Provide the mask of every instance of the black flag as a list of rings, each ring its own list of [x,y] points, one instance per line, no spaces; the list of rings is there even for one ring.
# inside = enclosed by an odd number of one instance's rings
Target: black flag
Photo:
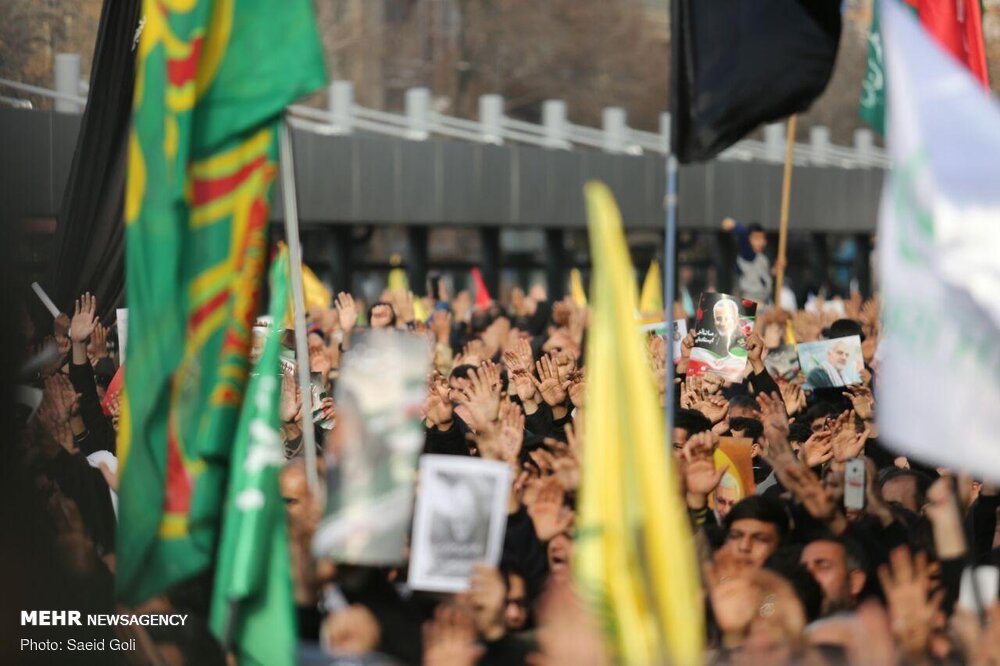
[[[760,124],[773,121],[806,110],[825,88],[833,71],[841,29],[840,0],[673,0],[671,19],[672,43],[672,151],[682,163],[708,160],[740,139]]]
[[[89,96],[82,120],[71,169],[58,216],[53,267],[53,297],[60,308],[71,314],[73,299],[85,290],[96,294],[102,320],[110,322],[114,305],[121,305],[124,286],[124,237],[123,206],[134,75],[135,45],[141,5],[141,0],[105,0],[93,57]]]

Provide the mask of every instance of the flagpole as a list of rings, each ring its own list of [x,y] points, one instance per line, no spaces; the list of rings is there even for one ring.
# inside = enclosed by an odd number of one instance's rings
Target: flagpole
[[[797,124],[797,115],[793,114],[789,117],[787,125],[786,150],[785,154],[780,213],[779,239],[775,285],[775,295],[774,299],[775,307],[780,308],[783,285],[787,244],[787,236],[794,147]]]
[[[312,419],[313,407],[312,402],[311,379],[305,318],[304,293],[302,278],[302,265],[296,187],[291,140],[287,118],[283,118],[280,127],[280,159],[286,238],[289,254],[290,283],[292,288],[294,313],[293,324],[303,420],[302,425],[303,446],[305,450],[306,473],[309,490],[316,497],[319,489],[315,435]]]
[[[670,425],[672,417],[675,373],[673,346],[673,325],[675,281],[677,208],[678,204],[678,163],[675,155],[669,154],[667,160],[666,220],[664,250],[664,318],[666,325],[667,337],[666,352],[665,419],[668,450],[672,443],[672,430]]]

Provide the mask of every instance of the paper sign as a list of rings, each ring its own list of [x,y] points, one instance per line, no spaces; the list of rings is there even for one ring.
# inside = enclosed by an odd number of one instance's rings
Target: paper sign
[[[117,328],[118,334],[119,348],[120,364],[124,365],[126,357],[127,338],[128,330],[128,308],[116,308],[116,314]]]
[[[800,370],[800,366],[797,349],[794,345],[783,344],[775,348],[770,349],[764,359],[764,363],[767,370],[772,376],[788,380],[792,380],[796,378]]]
[[[420,460],[420,483],[412,535],[408,585],[411,589],[448,592],[468,591],[470,574],[477,563],[499,564],[507,518],[507,505],[511,479],[511,467],[505,463],[474,458],[445,455],[423,455]]]
[[[672,343],[673,357],[675,364],[680,358],[682,341],[687,334],[687,322],[683,319],[679,319],[672,322],[672,334],[670,340]],[[660,321],[642,325],[639,329],[645,333],[652,333],[663,336],[667,340],[666,321]]]
[[[974,576],[972,567],[967,567],[963,570],[960,585],[960,592],[958,602],[959,606],[970,612],[977,613],[981,611],[990,609],[996,601],[998,596],[998,584],[1000,584],[1000,569],[991,565],[976,566]],[[975,589],[973,585],[973,579],[975,579]]]
[[[755,493],[755,487],[752,464],[752,441],[748,438],[720,437],[718,449],[713,454],[716,470],[725,465],[729,467],[716,490],[709,498],[718,519],[723,519],[734,504]]]
[[[325,515],[314,538],[313,551],[317,556],[354,564],[377,566],[399,565],[405,562],[404,547],[410,525],[417,460],[426,438],[420,415],[426,396],[426,378],[429,368],[427,340],[417,335],[391,329],[356,334],[350,351],[344,354],[334,396],[337,412],[336,424],[327,443],[328,483],[328,501]]]
[[[815,342],[798,344],[799,363],[806,378],[804,389],[814,389],[840,387],[862,383],[861,371],[863,367],[863,359],[859,335]]]
[[[733,382],[742,381],[747,362],[746,339],[753,331],[757,302],[719,293],[702,293],[696,315],[695,332],[695,344],[691,354],[687,375],[696,376],[711,372]]]

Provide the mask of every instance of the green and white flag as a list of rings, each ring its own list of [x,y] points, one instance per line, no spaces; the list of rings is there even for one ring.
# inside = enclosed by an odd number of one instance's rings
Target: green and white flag
[[[873,2],[871,23],[868,37],[866,74],[862,82],[859,107],[860,118],[882,136],[885,132],[885,79],[882,38],[879,21],[879,2]]]
[[[868,36],[866,72],[863,80],[859,103],[859,114],[862,120],[879,134],[885,136],[885,104],[887,84],[884,61],[882,36],[880,27],[879,8],[879,2],[876,0],[872,5],[872,18]],[[916,7],[908,2],[903,6],[916,16]]]
[[[210,620],[213,632],[237,657],[240,664],[290,665],[295,663],[296,630],[284,506],[279,488],[279,473],[285,461],[279,431],[280,373],[280,327],[271,327],[259,360],[250,379],[239,423],[231,461],[230,482],[225,502],[222,535],[218,554]],[[271,322],[283,322],[288,299],[288,251],[283,248],[270,269]]]
[[[879,224],[879,241],[884,304],[884,335],[878,355],[879,417],[882,437],[896,451],[931,463],[964,469],[996,484],[1000,480],[1000,289],[1000,107],[962,65],[943,51],[899,2],[886,1],[881,4],[887,72],[892,84],[888,101],[888,144],[893,164],[884,189]]]

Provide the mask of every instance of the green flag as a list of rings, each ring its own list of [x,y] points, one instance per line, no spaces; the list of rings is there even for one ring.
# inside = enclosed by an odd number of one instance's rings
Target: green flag
[[[277,173],[277,130],[283,109],[296,98],[322,86],[327,80],[310,0],[186,0],[182,2],[143,1],[144,26],[137,50],[136,76],[125,205],[126,232],[126,287],[129,310],[129,357],[125,373],[119,441],[121,464],[117,584],[119,596],[127,603],[137,603],[209,569],[215,552],[229,462],[247,378],[248,352],[264,274],[270,186]]]
[[[273,324],[248,385],[231,460],[229,487],[225,504],[222,534],[218,555],[210,618],[212,630],[237,657],[240,664],[293,665],[296,633],[284,508],[279,489],[279,475],[284,456],[279,434],[280,368],[280,345],[288,288],[287,250],[283,249],[271,269],[271,320]]]
[[[859,112],[861,119],[873,128],[879,135],[884,135],[885,95],[885,74],[883,58],[881,32],[879,27],[878,12],[879,2],[872,2],[872,18],[868,38],[867,61],[867,67],[861,90]]]
[[[867,66],[860,97],[859,112],[861,119],[880,135],[885,135],[885,117],[886,77],[883,56],[882,38],[879,17],[879,8],[880,2],[872,2],[872,16],[868,39]],[[913,13],[917,13],[916,7],[908,2],[903,2],[904,6]]]

